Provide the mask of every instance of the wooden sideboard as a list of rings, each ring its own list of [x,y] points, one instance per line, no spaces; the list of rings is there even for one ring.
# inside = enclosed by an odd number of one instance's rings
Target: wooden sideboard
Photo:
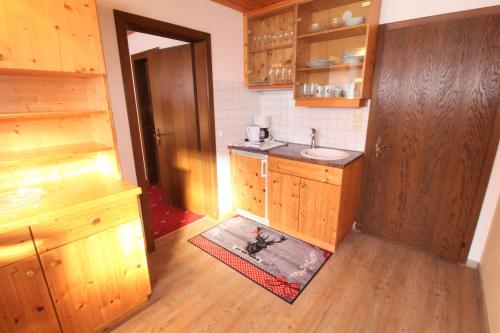
[[[107,82],[100,38],[95,2],[91,0],[75,0],[19,1],[13,0],[0,3],[0,90],[0,332],[90,332],[101,331],[146,302],[151,291],[142,226],[137,197],[141,189],[122,180],[107,89]]]

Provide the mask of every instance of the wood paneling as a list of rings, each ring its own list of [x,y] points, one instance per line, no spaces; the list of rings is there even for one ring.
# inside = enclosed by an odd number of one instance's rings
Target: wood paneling
[[[256,0],[258,1],[252,0],[212,0],[212,1],[244,13],[255,10],[263,8],[267,6],[282,2],[284,0]]]
[[[327,243],[335,243],[336,237],[336,231],[339,218],[340,186],[332,185],[306,179],[300,179],[300,198],[299,221],[299,231]]]
[[[2,2],[0,6],[0,67],[21,69],[76,72],[101,73],[105,71],[99,32],[95,2],[82,0],[32,1],[22,1],[15,0]]]
[[[139,213],[137,199],[134,195],[129,198],[109,203],[104,205],[93,207],[84,211],[67,215],[57,216],[44,222],[34,225],[31,228],[38,253],[42,253],[63,245],[89,236],[118,225],[139,219]]]
[[[6,266],[16,262],[36,255],[35,247],[34,246],[29,229],[28,227],[1,234],[0,235],[0,267]]]
[[[292,306],[242,276],[229,267],[191,245],[188,239],[216,225],[217,221],[203,219],[157,240],[157,250],[150,258],[152,280],[157,281],[149,306],[114,329],[114,333],[153,332],[162,329],[166,332],[313,332],[321,333],[350,332],[481,332],[478,302],[477,271],[464,266],[452,264],[358,232],[351,233],[338,249],[334,256],[330,258]]]
[[[262,159],[239,154],[233,151],[231,155],[232,157],[233,198],[235,207],[244,210],[260,217],[265,218],[265,212],[266,180],[262,173]]]
[[[268,185],[269,189],[268,194],[268,217],[270,225],[274,228],[282,228],[299,231],[299,207],[300,185],[300,179],[301,178],[273,171],[268,171]]]
[[[90,332],[102,330],[109,324],[128,311],[147,300],[147,296],[151,292],[148,277],[148,270],[141,225],[140,221],[134,221],[44,253],[40,255],[42,264],[62,328],[66,332]],[[114,255],[102,255],[111,253]]]
[[[342,181],[342,169],[325,166],[317,164],[297,161],[273,157],[269,157],[269,170],[279,172],[317,181],[335,185],[340,185]]]
[[[61,332],[45,281],[44,276],[37,257],[32,257],[0,269],[0,332],[11,333],[52,333]]]
[[[423,250],[452,261],[458,261],[468,250],[478,215],[471,210],[474,204],[482,201],[484,194],[477,186],[481,178],[487,177],[491,169],[482,170],[488,154],[496,152],[489,145],[500,103],[500,66],[497,60],[500,53],[500,15],[490,15],[390,30],[384,27],[378,45],[375,92],[372,100],[366,148],[367,158],[364,177],[361,230]],[[378,141],[383,151],[376,155],[375,146]]]

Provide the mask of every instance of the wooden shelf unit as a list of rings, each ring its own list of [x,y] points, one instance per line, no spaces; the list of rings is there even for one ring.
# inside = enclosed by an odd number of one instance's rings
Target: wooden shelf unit
[[[374,65],[376,36],[381,6],[380,0],[365,1],[353,0],[299,0],[295,1],[285,1],[247,13],[244,17],[244,76],[247,87],[258,90],[279,89],[294,89],[294,96],[297,106],[322,107],[359,107],[366,104],[366,100],[370,97]],[[344,84],[355,84],[356,93],[349,95],[350,101],[346,101],[347,97],[340,98],[303,96],[305,82],[328,86],[344,88]],[[260,36],[281,31],[286,24],[292,24],[294,33],[291,48],[283,48],[276,46],[256,48],[255,36]],[[365,23],[353,26],[344,26],[328,30],[327,23],[333,17],[342,18],[343,13],[348,10],[355,16],[365,16]],[[294,71],[291,82],[286,84],[269,80],[269,69],[284,64],[288,65],[290,61]],[[342,53],[364,48],[365,56],[361,64],[342,63]],[[306,67],[309,60],[335,60],[335,66]],[[310,33],[309,26],[313,23],[320,23],[324,29]],[[283,55],[284,50],[291,52]]]
[[[47,0],[29,2],[5,1],[0,8],[0,27],[5,33],[0,35],[0,248],[0,266],[3,273],[23,269],[19,274],[10,276],[13,284],[30,287],[29,301],[17,299],[22,293],[9,293],[0,304],[0,331],[21,332],[36,330],[46,332],[98,332],[145,302],[151,291],[137,197],[141,189],[122,180],[112,116],[109,104],[106,76],[95,1],[79,0],[68,2]],[[18,313],[27,313],[31,316],[18,316],[4,306],[10,303],[19,305]],[[21,279],[34,276],[30,284]],[[82,305],[76,309],[74,301]],[[36,309],[36,315],[30,315]]]

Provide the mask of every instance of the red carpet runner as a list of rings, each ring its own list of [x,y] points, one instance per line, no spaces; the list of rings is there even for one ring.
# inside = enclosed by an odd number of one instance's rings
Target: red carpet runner
[[[152,223],[153,231],[155,239],[167,234],[191,223],[203,217],[203,216],[174,206],[165,204],[163,193],[159,184],[152,185],[148,191],[151,207]]]

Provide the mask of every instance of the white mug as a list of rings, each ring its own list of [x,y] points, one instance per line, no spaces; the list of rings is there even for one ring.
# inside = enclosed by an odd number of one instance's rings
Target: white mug
[[[258,126],[247,126],[246,131],[248,140],[251,142],[260,142],[260,129],[262,129]]]

